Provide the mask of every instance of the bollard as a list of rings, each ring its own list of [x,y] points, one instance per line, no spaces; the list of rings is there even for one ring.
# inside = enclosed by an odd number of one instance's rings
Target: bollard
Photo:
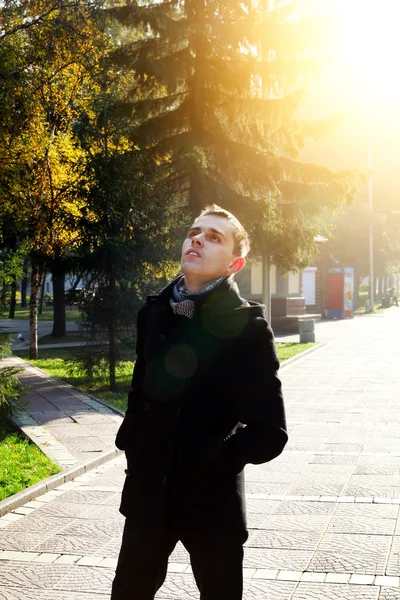
[[[300,338],[299,340],[301,343],[315,342],[315,319],[301,319],[298,321]]]

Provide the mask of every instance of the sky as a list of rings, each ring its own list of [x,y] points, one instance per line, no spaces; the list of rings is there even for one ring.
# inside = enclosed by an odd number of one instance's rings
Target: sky
[[[374,174],[374,185],[378,193],[400,194],[400,83],[398,62],[400,57],[400,38],[398,31],[400,12],[400,0],[301,0],[302,15],[330,14],[335,16],[334,59],[332,66],[312,84],[307,102],[302,109],[302,116],[309,118],[320,118],[335,114],[343,114],[343,125],[328,139],[308,144],[301,158],[324,164],[334,169],[351,168],[368,169],[368,146],[371,142]]]

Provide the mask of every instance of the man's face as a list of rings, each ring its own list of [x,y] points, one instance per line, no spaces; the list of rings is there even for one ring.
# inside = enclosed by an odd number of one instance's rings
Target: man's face
[[[241,268],[235,268],[237,261],[245,261],[234,254],[234,231],[233,226],[228,219],[215,215],[207,215],[196,219],[190,228],[182,246],[181,269],[187,280],[205,285],[221,277],[232,274]]]

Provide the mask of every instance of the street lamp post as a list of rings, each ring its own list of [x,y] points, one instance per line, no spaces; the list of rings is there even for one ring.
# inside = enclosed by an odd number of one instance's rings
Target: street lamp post
[[[368,179],[369,201],[369,260],[370,264],[369,281],[370,309],[370,310],[374,311],[375,285],[374,279],[373,258],[373,196],[372,173],[372,144],[370,139],[368,145],[368,157],[369,175]]]

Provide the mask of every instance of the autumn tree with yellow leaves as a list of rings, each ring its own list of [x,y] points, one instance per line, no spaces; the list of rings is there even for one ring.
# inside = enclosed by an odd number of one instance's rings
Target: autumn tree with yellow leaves
[[[51,0],[30,0],[22,2],[10,2],[6,0],[1,12],[1,75],[0,94],[3,101],[0,111],[0,202],[2,214],[12,215],[22,239],[28,241],[31,261],[30,336],[30,358],[37,358],[37,312],[38,296],[46,264],[51,257],[58,266],[78,242],[79,234],[76,226],[84,204],[77,192],[84,169],[84,152],[76,141],[73,129],[77,118],[93,92],[90,82],[91,73],[96,70],[108,38],[103,33],[94,2]],[[55,306],[55,323],[62,321],[62,312],[65,308],[62,303]]]

